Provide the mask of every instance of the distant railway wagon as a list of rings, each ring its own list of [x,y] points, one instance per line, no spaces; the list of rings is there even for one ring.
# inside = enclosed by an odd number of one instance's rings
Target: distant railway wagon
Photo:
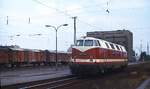
[[[8,64],[10,62],[11,62],[10,58],[11,60],[11,56],[10,49],[6,47],[0,47],[0,63],[1,65]]]
[[[125,47],[118,44],[116,44],[103,40],[91,37],[82,37],[78,40],[76,45],[72,47],[72,58],[70,66],[70,68],[73,74],[82,74],[86,73],[86,74],[90,73],[94,73],[103,72],[109,69],[119,68],[123,68],[127,66],[128,61],[127,57],[127,53]]]
[[[3,66],[18,66],[30,64],[36,65],[35,64],[41,65],[40,64],[48,64],[52,65],[50,64],[55,64],[56,60],[55,57],[56,59],[56,53],[54,51],[44,50],[27,49],[19,48],[13,48],[0,46],[0,65]],[[58,58],[58,62],[63,64],[64,63],[68,63],[70,61],[71,57],[71,53],[65,52],[58,52],[57,57]]]
[[[65,65],[69,63],[71,59],[71,53],[61,52],[58,54],[58,62],[64,64]]]
[[[15,49],[14,48],[10,48],[11,52],[10,50],[11,54],[11,58],[10,56],[11,63],[9,64],[14,64],[18,66],[20,64],[22,64],[26,62],[25,58],[25,54],[24,50],[19,48]]]
[[[71,53],[67,52],[58,52],[57,57],[57,61],[60,63],[64,64],[68,64],[70,62],[71,58]],[[56,61],[55,58],[56,60],[56,52],[55,51],[51,51],[51,52],[47,50],[46,51],[46,63],[52,65],[54,65]]]

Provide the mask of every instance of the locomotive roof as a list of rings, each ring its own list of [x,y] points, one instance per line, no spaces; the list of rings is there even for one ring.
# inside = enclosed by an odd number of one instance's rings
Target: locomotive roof
[[[86,40],[90,39],[91,40],[97,39],[97,38],[84,36],[79,39],[81,40],[82,39],[86,39]]]
[[[79,39],[79,40],[99,40],[100,41],[100,43],[103,43],[102,46],[101,46],[102,48],[108,48],[104,46],[105,44],[104,43],[106,43],[110,45],[110,44],[116,45],[122,48],[121,49],[123,52],[126,52],[126,50],[125,47],[121,45],[107,41],[106,40],[98,39],[98,38],[94,38],[94,37],[87,37],[87,36],[84,36]],[[115,49],[113,49],[111,47],[107,49],[117,50],[120,51],[120,50],[116,49],[116,46]],[[120,48],[119,49],[120,49]]]

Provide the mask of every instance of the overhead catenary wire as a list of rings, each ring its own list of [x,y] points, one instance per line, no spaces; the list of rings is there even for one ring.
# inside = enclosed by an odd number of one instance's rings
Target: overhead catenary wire
[[[64,11],[62,11],[58,9],[48,5],[38,0],[31,0],[46,7],[54,10],[60,13],[65,15],[66,16],[70,18],[74,17],[73,16]],[[80,20],[80,22],[85,24],[91,27],[97,28],[101,29],[102,28],[94,25],[81,20],[82,19],[78,19],[79,22]],[[30,24],[33,17],[31,16],[29,17],[28,18],[28,24]],[[84,6],[86,7],[82,7],[85,8],[89,8],[93,6]],[[8,24],[8,15],[7,17],[7,26]],[[99,4],[95,5],[100,7],[100,5]],[[103,7],[102,9],[104,9]],[[35,16],[34,15],[34,17],[35,17]]]
[[[60,13],[65,15],[66,16],[70,18],[74,17],[73,16],[64,11],[62,11],[56,8],[50,6],[38,0],[31,0],[33,1],[44,6],[48,8],[50,8]],[[83,21],[81,17],[80,19],[79,15],[77,20],[82,23],[94,28],[102,29],[102,27],[97,26],[87,22]],[[34,19],[36,16],[31,16],[29,17],[28,18],[28,24],[30,24],[33,17]],[[108,4],[109,6],[111,0],[108,0],[105,4],[107,5],[107,9],[108,8]],[[82,8],[89,8],[93,6],[88,6],[88,5]],[[144,29],[139,27],[137,28],[135,29]],[[45,17],[45,15],[43,16],[37,16],[39,17]],[[97,6],[101,7],[98,3]],[[11,19],[10,15],[9,18]],[[107,10],[106,8],[105,10]],[[107,11],[107,13],[108,13],[108,12]],[[1,16],[1,18],[2,18],[2,17]],[[144,28],[145,30],[145,27]],[[149,27],[148,26],[148,28],[149,28]]]
[[[66,13],[67,12],[61,11],[59,9],[49,6],[48,5],[41,2],[37,0],[31,0],[33,1],[46,7],[52,9],[56,10],[58,12],[70,17],[71,19],[72,16],[71,15]]]
[[[69,14],[64,11],[60,11],[59,9],[49,6],[43,3],[38,0],[31,0],[42,5],[48,8],[56,10],[57,12],[61,13],[70,18],[74,17],[73,16]],[[78,19],[78,21],[79,21],[92,27],[96,27],[98,26],[95,26],[91,24]],[[109,0],[109,1],[110,1],[111,0]],[[87,8],[87,7],[86,6],[86,8]],[[100,28],[100,29],[101,29],[102,28]],[[99,27],[98,27],[98,28],[99,28]]]

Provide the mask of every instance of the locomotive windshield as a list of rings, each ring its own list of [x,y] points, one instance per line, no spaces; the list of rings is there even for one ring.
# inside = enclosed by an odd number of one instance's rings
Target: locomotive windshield
[[[85,40],[84,45],[85,46],[93,46],[93,40]]]
[[[83,40],[77,40],[77,44],[75,45],[79,46],[83,46]]]
[[[93,46],[93,40],[77,40],[77,46]]]

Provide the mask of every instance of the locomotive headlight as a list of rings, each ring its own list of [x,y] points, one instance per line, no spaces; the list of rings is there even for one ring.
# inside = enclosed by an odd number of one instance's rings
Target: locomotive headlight
[[[90,62],[93,62],[93,59],[90,59]]]
[[[75,62],[76,60],[75,59],[71,59],[71,62]]]
[[[92,62],[96,62],[96,60],[95,59],[91,59],[88,61]]]

